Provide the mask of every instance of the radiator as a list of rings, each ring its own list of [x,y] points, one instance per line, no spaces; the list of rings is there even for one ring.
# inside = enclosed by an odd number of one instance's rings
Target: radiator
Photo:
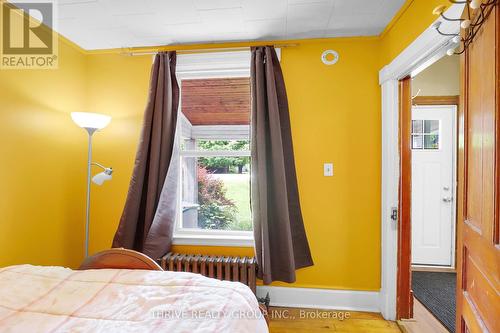
[[[215,278],[221,280],[236,281],[245,284],[255,293],[256,291],[256,271],[257,267],[255,258],[239,257],[210,256],[206,255],[193,255],[174,253],[170,252],[157,261],[164,270],[170,271],[187,272],[197,273],[211,278]]]

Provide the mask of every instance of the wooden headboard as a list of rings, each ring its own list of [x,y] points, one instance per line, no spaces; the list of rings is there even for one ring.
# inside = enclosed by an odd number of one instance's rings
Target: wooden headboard
[[[152,270],[163,271],[163,269],[151,258],[139,252],[121,248],[115,248],[103,251],[96,254],[85,259],[79,268],[79,270],[94,269],[129,269]]]

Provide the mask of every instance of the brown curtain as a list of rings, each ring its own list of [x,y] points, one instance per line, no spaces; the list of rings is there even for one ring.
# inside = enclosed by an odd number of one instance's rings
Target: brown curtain
[[[172,235],[176,212],[177,179],[178,167],[173,156],[176,151],[175,144],[179,99],[179,88],[176,78],[175,70],[176,64],[176,56],[175,52],[163,52],[156,55],[152,68],[148,101],[144,116],[142,131],[136,156],[134,169],[125,205],[118,228],[113,241],[113,247],[122,247],[139,251],[155,259],[166,253],[171,245]]]
[[[252,47],[251,71],[252,99],[251,139],[252,151],[251,171],[252,175],[251,191],[256,256],[259,267],[259,276],[266,285],[274,281],[294,282],[296,269],[313,265],[312,259],[302,219],[296,176],[287,97],[283,76],[278,58],[273,47]]]

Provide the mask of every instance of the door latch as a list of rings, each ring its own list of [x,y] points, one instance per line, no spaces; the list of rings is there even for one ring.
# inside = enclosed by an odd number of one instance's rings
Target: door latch
[[[390,217],[393,221],[397,222],[398,218],[398,208],[396,207],[392,207],[391,209],[391,213]]]

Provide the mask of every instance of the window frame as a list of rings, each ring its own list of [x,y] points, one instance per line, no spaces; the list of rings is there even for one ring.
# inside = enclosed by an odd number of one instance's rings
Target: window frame
[[[227,78],[250,77],[250,70],[251,54],[249,49],[241,51],[205,53],[181,54],[177,56],[177,68],[176,72],[180,90],[182,88],[182,80],[189,79]],[[180,245],[236,246],[247,247],[254,247],[253,231],[215,230],[181,228],[182,218],[182,172],[180,171],[178,185],[178,201],[177,205],[178,211],[173,233],[173,245]],[[214,126],[197,126],[197,132],[192,132],[190,138],[208,140],[250,140],[250,125],[231,125],[231,134],[223,134],[219,131],[213,131]],[[251,151],[222,151],[180,150],[181,139],[179,141],[179,157],[177,162],[180,170],[183,157],[230,156],[251,156]],[[181,90],[179,105],[180,122],[184,116],[181,111],[182,99],[182,92]],[[215,125],[220,130],[229,125]],[[277,48],[278,58],[281,51]],[[180,129],[185,125],[179,124]]]
[[[411,135],[411,150],[414,152],[438,152],[442,150],[441,141],[441,133],[442,127],[441,120],[437,119],[412,119],[411,132],[410,137]],[[438,139],[438,148],[425,148],[425,138],[433,135],[437,135]],[[425,127],[426,121],[438,121],[438,128],[437,133],[425,133]],[[422,148],[413,148],[413,141],[415,136],[421,136],[422,142]],[[422,132],[413,132],[413,121],[420,121],[422,128]]]

